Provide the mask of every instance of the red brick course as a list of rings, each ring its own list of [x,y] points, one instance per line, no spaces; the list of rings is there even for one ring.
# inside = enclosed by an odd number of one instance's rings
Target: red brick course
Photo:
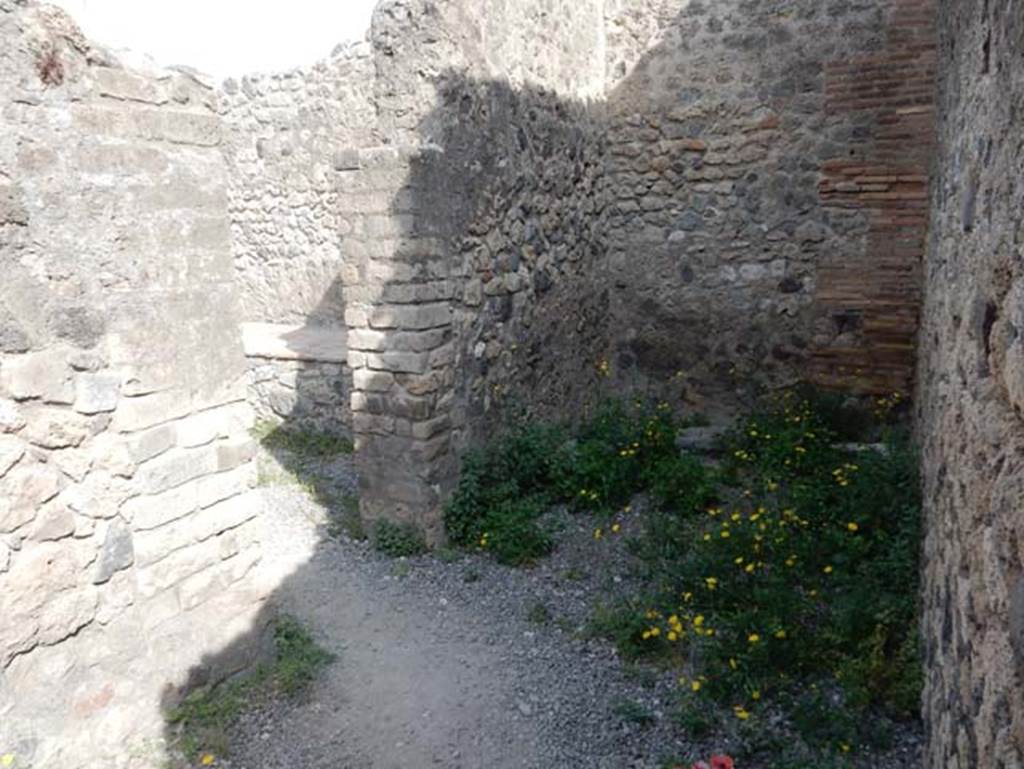
[[[856,342],[827,345],[811,351],[810,378],[820,385],[869,392],[910,391],[915,363],[915,343],[921,300],[921,268],[928,226],[929,170],[934,149],[936,40],[934,0],[894,0],[889,14],[887,36],[882,50],[860,59],[829,62],[825,68],[826,114],[856,119],[869,129],[846,148],[847,156],[827,159],[821,165],[820,199],[827,208],[863,210],[869,229],[862,259],[825,262],[818,276],[816,302],[831,318],[858,318]]]

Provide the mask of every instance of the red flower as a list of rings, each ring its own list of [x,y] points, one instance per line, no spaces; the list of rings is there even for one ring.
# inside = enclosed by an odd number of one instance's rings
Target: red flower
[[[734,769],[734,763],[732,758],[724,754],[720,754],[711,757],[710,762],[710,769]]]

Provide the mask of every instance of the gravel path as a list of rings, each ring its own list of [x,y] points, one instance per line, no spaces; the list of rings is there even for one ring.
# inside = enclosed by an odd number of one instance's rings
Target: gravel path
[[[334,503],[356,488],[348,458],[302,466],[286,461],[304,485],[280,483],[286,476],[265,456],[274,483],[266,488],[265,541],[272,544],[264,566],[290,575],[274,597],[280,609],[300,618],[336,657],[302,701],[274,701],[244,715],[233,731],[229,769],[423,769],[434,766],[455,769],[660,769],[695,755],[674,718],[677,685],[674,673],[626,664],[606,640],[590,637],[585,629],[596,605],[637,592],[623,539],[640,526],[637,512],[620,520],[622,532],[595,540],[591,518],[556,514],[560,532],[556,552],[531,569],[511,569],[476,554],[393,559],[375,552],[367,543],[329,534]],[[879,765],[920,766],[917,734],[909,733]]]
[[[659,767],[668,755],[686,755],[686,746],[669,718],[674,677],[625,667],[607,641],[587,638],[583,630],[595,602],[628,587],[627,559],[615,542],[595,540],[585,521],[564,516],[559,551],[534,569],[510,569],[473,554],[448,563],[433,555],[397,560],[376,553],[365,543],[326,537],[326,512],[296,485],[267,488],[268,541],[282,543],[278,566],[294,571],[276,597],[279,606],[309,624],[320,643],[338,656],[302,702],[277,701],[245,716],[234,731],[230,766],[237,769],[405,769],[422,767],[559,768],[617,769]],[[333,463],[333,483],[351,487],[343,463]],[[624,708],[654,718],[644,725],[620,714]]]

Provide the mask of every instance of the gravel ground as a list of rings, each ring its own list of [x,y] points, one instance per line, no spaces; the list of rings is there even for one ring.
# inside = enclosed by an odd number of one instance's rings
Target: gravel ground
[[[562,528],[556,552],[531,569],[510,569],[480,555],[459,555],[454,561],[432,555],[396,560],[377,553],[364,542],[328,537],[329,512],[298,484],[267,487],[267,541],[276,544],[267,566],[291,574],[275,597],[280,608],[300,618],[337,657],[303,700],[271,702],[243,716],[232,733],[231,769],[413,769],[421,767],[567,769],[660,769],[669,758],[690,758],[695,753],[674,721],[675,674],[624,664],[608,641],[588,637],[585,628],[595,605],[629,593],[635,586],[622,540],[640,524],[635,514],[622,520],[622,532],[595,541],[592,520],[555,513]],[[304,467],[298,476],[315,479],[313,491],[351,491],[356,487],[348,459]],[[916,740],[910,734],[899,751],[877,765],[917,767]]]

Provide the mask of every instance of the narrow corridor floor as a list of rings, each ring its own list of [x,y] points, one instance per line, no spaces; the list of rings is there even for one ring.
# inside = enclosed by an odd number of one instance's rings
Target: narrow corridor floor
[[[511,769],[657,769],[669,758],[688,755],[680,728],[672,721],[673,676],[624,664],[607,641],[590,637],[584,630],[596,600],[609,600],[629,583],[627,556],[608,552],[606,542],[597,543],[581,521],[565,516],[559,551],[532,569],[509,569],[476,554],[446,560],[433,555],[396,560],[373,551],[366,543],[325,537],[316,505],[297,486],[268,488],[267,541],[277,544],[290,575],[274,596],[277,607],[307,623],[319,643],[337,655],[307,696],[296,702],[277,701],[246,714],[234,728],[228,765],[233,769],[417,769],[424,767]],[[606,548],[604,558],[596,559],[598,547]]]

